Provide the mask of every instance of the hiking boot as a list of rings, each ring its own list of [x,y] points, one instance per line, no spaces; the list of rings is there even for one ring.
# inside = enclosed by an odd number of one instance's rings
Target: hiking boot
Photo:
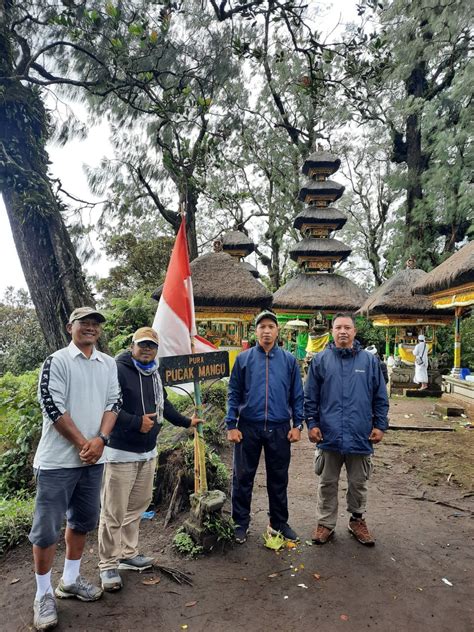
[[[361,543],[367,546],[375,546],[375,540],[369,531],[364,519],[360,518],[355,519],[351,518],[349,522],[348,529],[351,534]]]
[[[58,619],[56,601],[53,594],[47,591],[39,600],[34,599],[34,625],[37,630],[48,630],[53,628],[58,624]]]
[[[319,545],[322,545],[328,542],[334,534],[334,530],[322,525],[318,525],[314,530],[312,534],[312,542]]]
[[[154,558],[145,556],[141,554],[139,554],[132,558],[120,559],[118,569],[121,570],[128,570],[141,571],[146,570],[152,568],[154,562]]]
[[[286,540],[290,541],[295,542],[299,541],[299,537],[291,527],[286,523],[276,528],[275,528],[268,524],[267,531],[270,535],[276,535],[281,534]]]
[[[123,587],[122,579],[120,575],[116,569],[106,569],[108,570],[101,571],[100,574],[102,588],[104,591],[111,592],[119,590]]]
[[[247,539],[247,537],[249,530],[247,527],[242,527],[238,525],[234,528],[234,539],[236,543],[241,544],[245,543]]]
[[[62,578],[61,579],[55,591],[55,595],[60,598],[71,598],[73,597],[85,602],[96,601],[102,596],[103,590],[97,586],[96,586],[83,577],[79,575],[78,576],[73,584],[66,586]]]

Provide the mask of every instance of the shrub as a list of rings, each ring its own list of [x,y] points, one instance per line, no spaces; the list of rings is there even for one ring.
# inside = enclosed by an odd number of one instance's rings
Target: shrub
[[[42,424],[42,414],[36,398],[38,371],[32,371],[19,376],[14,376],[8,373],[0,379],[0,496],[10,497],[15,495],[19,491],[31,488],[33,479],[32,465],[33,459],[33,452],[40,437]]]
[[[173,546],[181,555],[194,558],[201,554],[203,551],[203,547],[195,543],[189,534],[184,531],[183,527],[180,527],[176,533],[173,539]]]
[[[31,527],[34,507],[34,499],[22,496],[9,499],[0,499],[0,555],[21,542],[27,535]]]
[[[214,383],[209,387],[203,387],[203,404],[210,404],[223,411],[227,410],[226,409],[227,397],[227,392],[228,388],[227,383],[221,380],[221,381]]]

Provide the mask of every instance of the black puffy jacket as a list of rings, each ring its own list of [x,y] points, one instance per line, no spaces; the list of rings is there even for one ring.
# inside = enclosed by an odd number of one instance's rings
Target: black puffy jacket
[[[157,422],[148,433],[141,433],[142,415],[156,412],[156,406],[152,375],[148,376],[140,375],[133,363],[130,351],[126,351],[116,358],[119,381],[122,393],[122,407],[118,416],[108,444],[111,448],[140,453],[152,450],[156,445],[158,433],[161,427]],[[164,388],[164,405],[163,416],[174,425],[184,427],[189,427],[191,422],[189,418],[182,415],[174,408],[167,398],[166,390]]]

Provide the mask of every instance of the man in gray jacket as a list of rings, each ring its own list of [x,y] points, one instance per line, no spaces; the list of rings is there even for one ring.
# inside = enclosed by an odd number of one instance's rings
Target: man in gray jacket
[[[363,545],[374,545],[375,541],[368,529],[363,515],[366,510],[368,482],[372,467],[371,457],[374,445],[382,440],[384,432],[387,428],[388,396],[379,361],[372,354],[362,349],[355,337],[356,331],[353,316],[346,314],[335,314],[333,321],[332,334],[334,341],[324,351],[317,354],[312,361],[305,385],[305,415],[310,441],[318,444],[315,457],[315,472],[319,478],[317,508],[318,524],[311,537],[316,544],[325,544],[334,534],[338,508],[338,485],[341,468],[345,465],[348,480],[347,509],[350,514],[349,530]]]
[[[55,352],[44,363],[40,374],[38,397],[43,413],[43,425],[42,434],[34,460],[37,485],[36,502],[33,523],[29,537],[32,544],[37,588],[34,604],[34,624],[37,630],[48,630],[58,623],[56,604],[51,583],[51,571],[62,524],[66,515],[67,521],[65,534],[66,552],[63,574],[55,593],[58,598],[77,598],[82,601],[94,601],[101,597],[102,589],[92,584],[80,575],[80,566],[87,533],[96,527],[99,515],[100,495],[103,466],[101,457],[119,410],[119,388],[116,364],[113,359],[97,350],[95,346],[101,332],[101,324],[105,319],[102,314],[90,307],[81,307],[72,311],[67,328],[73,340],[68,347]]]

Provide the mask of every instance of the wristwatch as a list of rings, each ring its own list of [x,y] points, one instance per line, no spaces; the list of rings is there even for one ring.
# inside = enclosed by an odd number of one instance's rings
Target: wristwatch
[[[304,425],[303,424],[299,424],[292,427],[295,427],[293,428],[300,430],[298,431],[302,431],[304,427]]]
[[[98,435],[96,436],[99,438],[104,442],[104,446],[107,446],[109,442],[109,435],[105,435],[105,434],[99,431]]]

